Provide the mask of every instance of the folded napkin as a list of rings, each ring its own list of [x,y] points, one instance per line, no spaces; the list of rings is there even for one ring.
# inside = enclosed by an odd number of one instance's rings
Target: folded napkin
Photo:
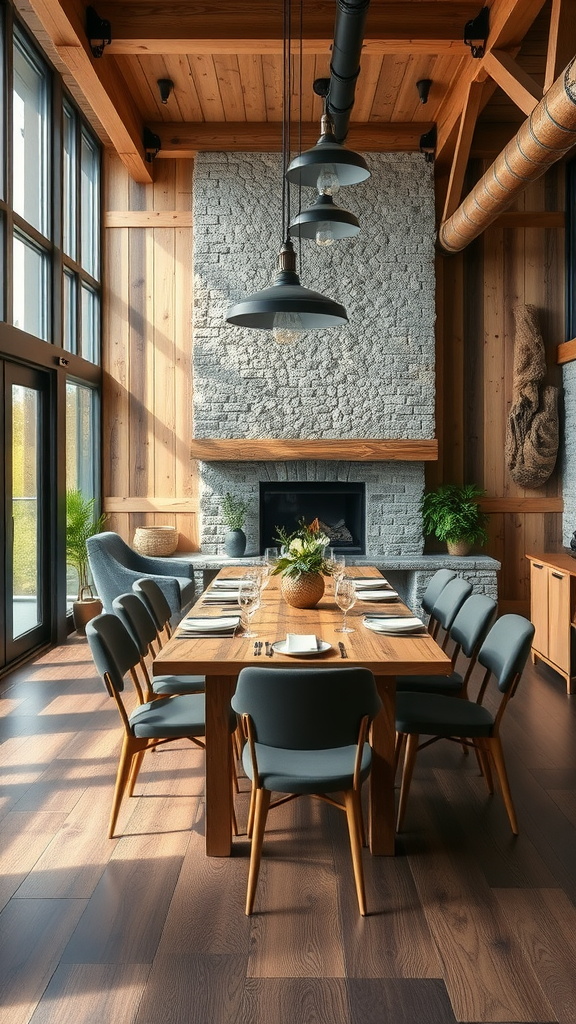
[[[286,640],[286,651],[292,653],[301,653],[312,651],[316,651],[320,649],[317,637],[314,635],[301,635],[288,633]]]
[[[386,617],[365,615],[363,620],[365,625],[373,631],[391,634],[416,633],[422,633],[426,631],[423,621],[417,617],[407,616],[403,617],[385,616]]]
[[[398,594],[395,590],[389,589],[375,589],[363,590],[356,587],[356,595],[359,600],[368,601],[393,601],[398,598]]]

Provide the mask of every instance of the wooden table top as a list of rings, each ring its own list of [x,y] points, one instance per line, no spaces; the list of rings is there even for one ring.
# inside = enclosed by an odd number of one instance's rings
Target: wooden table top
[[[408,616],[412,614],[403,602],[358,601],[347,614],[348,624],[356,630],[352,633],[335,633],[335,627],[341,625],[343,614],[335,603],[332,579],[327,578],[325,595],[314,609],[294,609],[283,600],[280,589],[280,577],[273,576],[263,594],[263,603],[253,617],[251,628],[262,642],[284,640],[287,633],[314,634],[332,645],[331,649],[320,655],[301,658],[274,653],[273,658],[254,655],[254,639],[245,639],[241,636],[220,638],[194,638],[175,635],[166,643],[153,663],[154,674],[183,674],[192,670],[201,674],[235,676],[247,665],[255,664],[271,668],[288,665],[325,666],[363,665],[377,675],[427,674],[446,675],[451,671],[450,660],[430,636],[390,636],[375,633],[362,624],[363,616],[368,613],[387,613]],[[203,603],[201,597],[192,610],[195,615],[235,614],[235,605],[220,606]],[[381,577],[376,568],[350,567],[346,575]],[[239,576],[238,567],[220,570],[219,577]],[[338,648],[338,641],[345,643],[348,659],[341,659]]]

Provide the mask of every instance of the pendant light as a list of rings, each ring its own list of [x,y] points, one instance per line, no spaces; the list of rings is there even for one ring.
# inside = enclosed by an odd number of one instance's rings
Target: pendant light
[[[302,331],[345,325],[348,320],[345,308],[322,294],[302,287],[296,269],[296,254],[287,230],[290,219],[290,185],[286,173],[288,166],[290,150],[291,106],[292,81],[291,70],[291,0],[283,0],[284,29],[283,34],[283,113],[282,136],[282,233],[283,243],[279,252],[277,265],[278,273],[272,286],[255,293],[231,307],[226,318],[226,322],[240,326],[273,331],[275,339],[279,344],[290,344]]]
[[[366,162],[361,155],[345,148],[337,142],[334,133],[334,124],[325,103],[325,109],[321,119],[321,136],[313,148],[303,152],[292,161],[287,170],[288,180],[304,187],[316,187],[319,193],[335,195],[340,187],[357,184],[371,176]]]
[[[310,208],[299,213],[289,226],[289,235],[292,237],[312,239],[320,246],[327,246],[338,240],[355,236],[360,232],[359,220],[351,213],[341,208],[334,203],[329,193],[320,193]]]

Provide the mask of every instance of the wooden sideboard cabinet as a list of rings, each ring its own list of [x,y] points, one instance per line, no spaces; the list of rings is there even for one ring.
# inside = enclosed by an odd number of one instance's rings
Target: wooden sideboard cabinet
[[[569,695],[576,691],[576,560],[567,554],[526,555],[531,563],[531,620],[536,628],[532,648],[532,662],[540,659],[549,665],[565,678]]]

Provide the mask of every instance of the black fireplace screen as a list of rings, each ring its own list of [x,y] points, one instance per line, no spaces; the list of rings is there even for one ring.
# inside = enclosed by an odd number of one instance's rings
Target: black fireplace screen
[[[318,518],[321,528],[330,539],[333,547],[340,552],[352,554],[365,554],[365,484],[348,482],[260,482],[260,548],[262,553],[266,547],[276,544],[276,528],[283,527],[289,532],[296,530],[301,519],[309,523]]]

